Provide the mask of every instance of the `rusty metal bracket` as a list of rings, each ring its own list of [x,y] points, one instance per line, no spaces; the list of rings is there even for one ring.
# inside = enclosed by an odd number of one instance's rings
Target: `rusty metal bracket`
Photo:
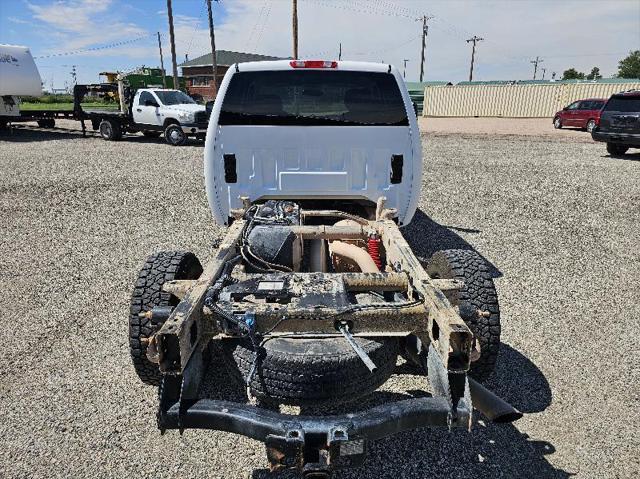
[[[427,315],[427,320],[423,330],[414,332],[424,344],[433,344],[445,367],[451,372],[465,372],[469,370],[473,335],[469,329],[445,295],[434,283],[422,266],[419,260],[414,254],[395,223],[390,220],[381,220],[376,222],[387,256],[387,262],[395,266],[396,271],[405,271],[411,279],[412,285],[424,299]]]
[[[192,354],[203,334],[204,327],[202,323],[204,298],[208,288],[212,285],[220,274],[226,262],[236,254],[238,242],[244,226],[244,220],[238,220],[231,226],[220,247],[209,262],[208,261],[201,276],[189,290],[156,335],[156,342],[158,351],[160,371],[166,374],[180,374],[186,366]]]

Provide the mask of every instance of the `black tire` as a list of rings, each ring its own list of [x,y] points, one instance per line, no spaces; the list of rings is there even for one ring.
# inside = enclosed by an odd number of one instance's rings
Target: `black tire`
[[[136,281],[131,300],[129,319],[129,339],[130,351],[134,368],[139,378],[145,383],[151,385],[159,385],[161,380],[161,374],[156,364],[149,361],[147,357],[147,344],[141,340],[151,337],[155,332],[155,327],[148,318],[140,317],[140,313],[147,312],[155,306],[176,306],[180,299],[162,290],[162,285],[167,281],[182,279],[197,279],[202,273],[202,266],[194,253],[177,251],[166,251],[149,256],[141,270]]]
[[[500,313],[496,289],[485,262],[476,251],[451,249],[435,252],[426,265],[426,272],[433,278],[456,279],[464,281],[464,287],[459,293],[457,300],[453,300],[452,304],[456,305],[464,301],[476,309],[490,313],[487,317],[479,315],[473,315],[465,321],[473,333],[480,345],[480,358],[471,364],[470,375],[481,382],[489,377],[495,366],[499,352],[501,327],[500,322]]]
[[[596,127],[596,121],[593,119],[589,119],[586,125],[586,131],[591,134]]]
[[[37,123],[39,127],[44,128],[54,128],[55,126],[55,119],[49,118],[44,118],[46,119],[37,120]]]
[[[375,372],[371,373],[349,345],[344,338],[305,339],[285,338],[276,338],[265,343],[258,360],[250,385],[252,394],[266,403],[304,406],[333,405],[350,402],[373,392],[389,378],[395,366],[398,352],[397,340],[393,338],[357,338],[356,340],[367,352],[378,368]],[[250,373],[256,354],[248,341],[226,340],[223,344],[223,356],[227,365],[237,379],[244,384]]]
[[[628,150],[629,148],[623,145],[611,143],[607,143],[607,152],[612,156],[621,156],[625,154]]]
[[[561,119],[559,117],[555,117],[553,121],[554,128],[556,129],[560,129],[563,127]]]
[[[161,133],[162,132],[156,131],[148,130],[142,132],[145,137],[150,138],[156,138],[160,137]]]
[[[122,129],[120,124],[117,120],[111,119],[103,119],[100,123],[99,127],[99,131],[102,138],[108,141],[116,141],[122,139]]]
[[[177,124],[169,124],[166,128],[164,132],[164,136],[167,143],[174,146],[181,146],[187,143],[187,135],[182,130],[181,126]]]

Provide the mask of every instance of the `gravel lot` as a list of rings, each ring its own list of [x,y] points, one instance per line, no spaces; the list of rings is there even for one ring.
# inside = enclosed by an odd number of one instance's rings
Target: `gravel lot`
[[[566,138],[427,134],[424,145],[426,159],[421,210],[404,232],[420,255],[444,247],[476,248],[490,263],[498,286],[503,316],[503,347],[492,389],[528,414],[514,425],[490,425],[479,419],[472,433],[425,430],[400,435],[372,444],[365,468],[337,476],[341,478],[395,478],[636,477],[639,473],[639,380],[637,334],[639,307],[640,154],[629,155],[626,160],[608,158],[603,145]],[[212,242],[223,233],[210,220],[202,180],[202,145],[173,148],[161,141],[136,137],[112,144],[97,138],[83,139],[75,132],[23,127],[12,136],[0,132],[0,280],[3,327],[0,333],[0,477],[122,477],[267,478],[262,444],[225,433],[193,431],[160,435],[155,427],[156,391],[137,382],[128,355],[126,320],[130,289],[145,256],[156,250],[188,247],[204,259]],[[412,374],[400,361],[397,375],[373,400],[408,396],[425,387],[426,378]],[[223,370],[211,377],[231,395],[240,395]]]
[[[424,131],[433,133],[450,134],[493,135],[509,135],[543,137],[550,140],[557,141],[566,140],[574,142],[593,143],[592,137],[581,128],[567,127],[557,130],[553,128],[552,118],[478,118],[420,117],[419,122],[420,128]]]

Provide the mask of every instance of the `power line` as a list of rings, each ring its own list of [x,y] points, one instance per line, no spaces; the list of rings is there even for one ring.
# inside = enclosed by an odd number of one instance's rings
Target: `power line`
[[[388,11],[384,11],[374,8],[370,5],[363,5],[356,3],[352,4],[336,3],[325,0],[308,0],[318,4],[319,5],[353,11],[361,13],[385,15],[389,16],[409,18],[411,19],[415,18],[415,15],[411,15],[398,11],[394,12]]]
[[[205,10],[206,0],[205,1],[202,6],[200,13],[200,15],[197,20],[194,21],[194,24],[190,40],[185,53],[187,56],[191,53],[191,49],[196,33],[196,32],[201,25],[201,23]]]
[[[140,41],[141,40],[152,37],[155,37],[155,33],[151,34],[147,34],[133,39],[125,40],[104,45],[76,50],[72,51],[55,53],[44,55],[39,56],[35,56],[34,59],[43,59],[56,57],[63,56],[75,55],[83,53],[108,49],[115,48],[125,45]]]
[[[256,38],[255,39],[254,46],[253,50],[255,51],[259,49],[260,41],[266,29],[267,24],[273,4],[270,2],[267,6],[265,13],[264,18],[260,27],[257,32]]]
[[[380,49],[362,52],[354,52],[349,54],[349,56],[371,56],[376,55],[381,53],[385,53],[399,48],[408,44],[418,39],[422,35],[415,35],[400,43],[389,47],[385,47]],[[335,53],[335,50],[326,50],[324,51],[311,53],[304,56],[308,57],[318,57]]]
[[[252,29],[246,42],[245,49],[248,52],[251,48],[251,43],[260,23],[261,20],[267,8],[268,0],[264,0],[261,8],[256,19],[256,21]]]

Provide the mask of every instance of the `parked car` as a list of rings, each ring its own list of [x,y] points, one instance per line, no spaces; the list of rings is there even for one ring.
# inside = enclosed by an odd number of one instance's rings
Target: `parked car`
[[[607,100],[603,99],[594,98],[575,101],[554,115],[553,124],[556,130],[566,126],[577,127],[585,129],[590,133],[599,124],[600,118],[600,112]]]
[[[607,143],[607,152],[613,156],[624,155],[629,148],[640,148],[640,90],[632,90],[613,95],[607,102],[602,111],[600,124],[592,132],[592,138],[596,141]]]

